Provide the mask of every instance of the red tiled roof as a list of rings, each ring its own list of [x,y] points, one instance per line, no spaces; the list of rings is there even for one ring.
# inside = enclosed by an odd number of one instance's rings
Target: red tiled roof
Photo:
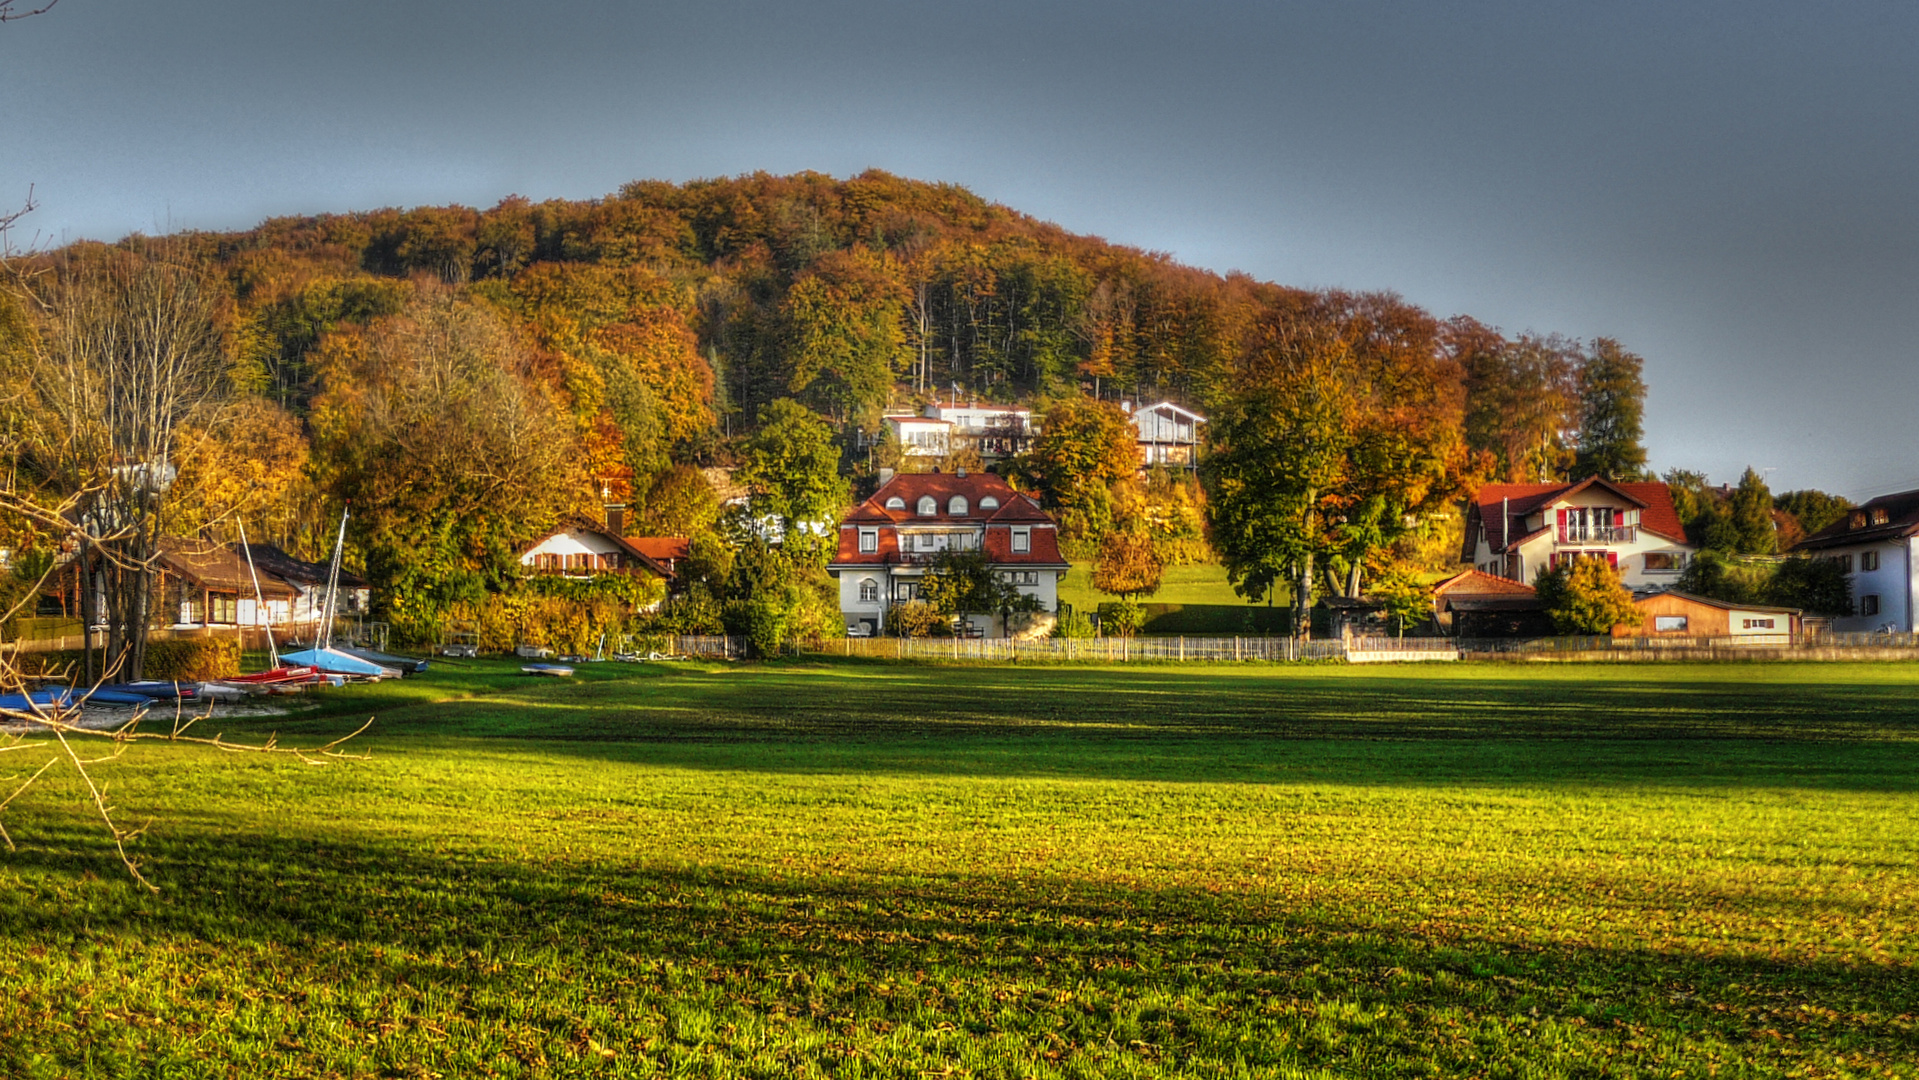
[[[986,522],[1051,522],[1052,518],[1028,497],[1015,492],[1001,477],[991,473],[925,473],[897,475],[852,510],[843,521],[870,524],[920,521],[982,524]],[[923,517],[917,513],[918,500],[930,495],[936,502],[936,514]],[[949,514],[950,501],[955,494],[967,499],[967,512],[960,515]],[[979,501],[989,497],[999,500],[998,508],[982,510]],[[897,496],[903,503],[903,508],[888,509],[885,502]]]
[[[1478,596],[1499,594],[1506,595],[1535,595],[1535,589],[1530,585],[1489,574],[1473,569],[1459,574],[1435,587],[1434,592],[1435,596]]]
[[[1487,484],[1476,491],[1469,507],[1462,561],[1472,560],[1476,525],[1483,527],[1493,551],[1502,551],[1531,538],[1540,530],[1525,531],[1524,518],[1544,507],[1594,485],[1606,488],[1640,506],[1640,527],[1656,535],[1683,543],[1686,538],[1668,487],[1661,481],[1617,482],[1592,477],[1573,483],[1529,484]],[[1510,518],[1501,529],[1500,516],[1502,501]]]
[[[625,537],[626,543],[648,557],[661,562],[686,558],[690,550],[690,539],[686,537]]]
[[[1058,549],[1056,529],[1038,528],[1031,530],[1029,552],[1017,555],[1011,551],[1011,530],[989,529],[986,534],[984,549],[990,562],[997,564],[1028,564],[1068,566]]]

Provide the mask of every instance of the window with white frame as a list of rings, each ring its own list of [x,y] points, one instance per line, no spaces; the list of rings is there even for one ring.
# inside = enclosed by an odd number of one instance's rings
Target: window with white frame
[[[979,507],[982,511],[998,509],[1001,505],[998,499],[994,496],[989,495],[979,499]]]
[[[877,549],[877,529],[869,529],[861,528],[859,532],[859,546],[858,550],[862,553],[875,553]]]
[[[1685,615],[1656,615],[1654,619],[1654,630],[1661,633],[1676,632],[1685,632],[1689,625],[1689,617]]]
[[[1876,571],[1880,564],[1880,553],[1876,551],[1866,551],[1859,553],[1859,570],[1863,572]]]
[[[1772,618],[1744,618],[1742,622],[1742,628],[1746,630],[1765,629],[1775,629],[1776,621]]]
[[[887,499],[884,505],[887,509],[900,510],[904,510],[906,505],[903,498],[897,495]]]
[[[1011,534],[1011,551],[1015,554],[1025,554],[1030,552],[1030,529],[1024,528],[1014,528]]]
[[[953,495],[948,502],[948,515],[953,516],[965,516],[968,511],[968,501],[963,495]]]
[[[920,497],[917,504],[917,515],[925,517],[938,516],[938,501],[929,495]]]
[[[864,603],[877,603],[880,598],[880,586],[877,580],[872,578],[863,578],[859,584],[859,600]]]

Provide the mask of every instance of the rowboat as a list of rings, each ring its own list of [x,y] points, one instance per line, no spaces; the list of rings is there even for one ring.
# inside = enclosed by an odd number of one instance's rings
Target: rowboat
[[[20,712],[28,712],[42,709],[64,707],[72,703],[72,691],[66,688],[0,695],[0,710]]]

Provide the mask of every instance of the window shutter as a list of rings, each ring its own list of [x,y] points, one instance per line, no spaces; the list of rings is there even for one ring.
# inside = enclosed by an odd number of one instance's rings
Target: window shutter
[[[1609,551],[1606,553],[1609,566],[1616,571],[1618,567],[1618,556],[1617,552]]]
[[[1562,508],[1557,511],[1557,524],[1558,538],[1560,542],[1565,542],[1567,538],[1567,521],[1568,511]]]
[[[1621,528],[1626,524],[1625,520],[1626,512],[1623,510],[1615,510],[1613,514],[1613,526],[1616,528]]]

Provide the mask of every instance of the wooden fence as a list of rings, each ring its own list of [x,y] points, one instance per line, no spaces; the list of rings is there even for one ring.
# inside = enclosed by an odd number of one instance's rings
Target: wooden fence
[[[1301,641],[1288,637],[1173,637],[1106,637],[1083,639],[843,638],[801,645],[802,653],[903,660],[997,662],[1088,662],[1117,663],[1151,661],[1285,661],[1337,659],[1346,655],[1343,641]]]

